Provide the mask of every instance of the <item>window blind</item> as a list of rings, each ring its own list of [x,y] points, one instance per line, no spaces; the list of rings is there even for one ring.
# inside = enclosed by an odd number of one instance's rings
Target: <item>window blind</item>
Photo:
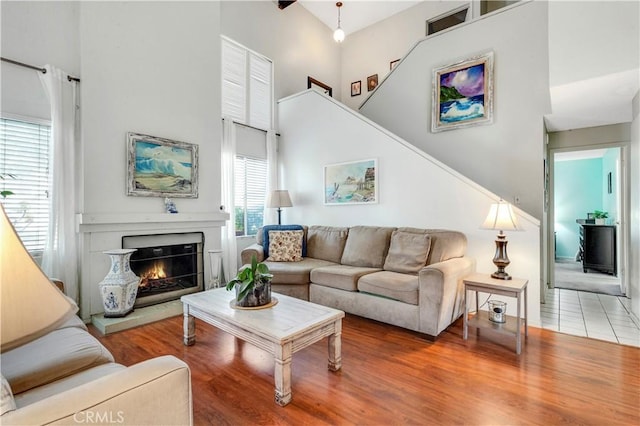
[[[12,191],[13,193],[2,200],[6,213],[16,229],[26,248],[33,254],[43,251],[47,236],[49,223],[49,193],[50,189],[49,160],[51,130],[49,125],[34,123],[18,120],[0,118],[0,174],[3,178],[0,182],[1,191]]]
[[[235,193],[236,213],[235,219],[236,227],[236,235],[240,236],[245,235],[255,235],[257,231],[263,224],[264,209],[266,197],[267,161],[263,159],[252,158],[241,156],[237,156],[235,162]]]

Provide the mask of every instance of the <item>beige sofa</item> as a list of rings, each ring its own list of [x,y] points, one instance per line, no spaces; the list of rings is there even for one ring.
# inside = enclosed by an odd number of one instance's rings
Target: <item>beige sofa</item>
[[[2,376],[10,386],[10,390],[4,390],[2,397],[3,412],[0,418],[1,425],[86,424],[175,425],[192,424],[192,405],[190,373],[187,364],[172,356],[162,356],[128,367],[115,363],[111,353],[90,334],[82,321],[75,315],[61,326],[45,335],[1,354],[1,364]],[[16,409],[11,408],[11,397]]]
[[[306,254],[301,261],[287,262],[276,262],[265,256],[264,235],[262,230],[258,231],[256,243],[244,249],[241,254],[243,264],[249,263],[253,255],[267,264],[274,275],[272,283],[273,291],[342,310],[346,312],[420,332],[434,338],[462,315],[463,293],[462,278],[475,270],[475,260],[465,256],[467,241],[464,233],[448,230],[361,226],[347,227],[302,226],[303,238],[306,245]],[[277,228],[269,232],[278,232]]]

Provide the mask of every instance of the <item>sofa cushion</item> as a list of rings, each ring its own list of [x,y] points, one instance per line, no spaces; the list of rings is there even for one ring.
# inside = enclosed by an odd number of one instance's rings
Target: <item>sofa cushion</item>
[[[415,233],[397,230],[392,233],[389,250],[384,265],[384,270],[402,273],[416,274],[426,265],[427,257],[429,252],[431,239],[429,235],[424,233]]]
[[[382,268],[389,248],[391,235],[395,228],[387,227],[359,226],[350,227],[340,264],[346,265],[363,267]]]
[[[303,230],[296,230],[294,231],[269,231],[269,256],[266,260],[277,262],[296,262],[302,260],[302,252]]]
[[[465,253],[467,245],[467,238],[462,232],[440,229],[426,229],[408,228],[397,228],[401,231],[421,233],[429,234],[431,238],[431,245],[426,265],[429,265],[441,262],[452,258],[463,257]]]
[[[263,246],[265,259],[269,256],[269,231],[276,231],[299,230],[303,230],[304,233],[306,227],[299,225],[266,225],[259,229],[256,235],[256,239],[257,243]],[[303,257],[307,257],[306,250],[306,240],[303,236],[303,240],[302,253]]]
[[[292,262],[288,263],[282,262],[274,262],[266,261],[264,262],[268,267],[273,276],[272,280],[272,284],[303,284],[307,285],[310,281],[310,273],[314,268],[332,265],[335,263],[323,260],[310,258],[308,257],[299,262]]]
[[[326,286],[348,291],[357,291],[357,283],[360,278],[365,275],[380,271],[380,268],[358,267],[343,265],[334,265],[314,269],[311,272],[311,281],[312,283]]]
[[[11,388],[8,382],[2,374],[1,379],[0,387],[1,385],[0,394],[0,415],[3,415],[8,412],[16,409],[16,405]]]
[[[357,287],[359,291],[373,294],[397,300],[414,305],[418,305],[418,299],[419,280],[418,276],[387,271],[383,271],[363,276],[358,282]]]
[[[77,373],[72,375],[38,387],[29,390],[15,396],[17,407],[24,407],[31,404],[46,398],[77,387],[113,373],[126,369],[128,367],[115,363],[107,363]]]
[[[10,383],[13,391],[16,395],[32,388],[43,385],[94,366],[114,361],[113,356],[92,336],[88,332],[76,327],[68,327],[53,331],[33,341],[2,354],[2,373]]]
[[[347,238],[349,229],[344,227],[318,226],[312,226],[308,228],[307,237],[307,256],[328,261],[335,263],[340,263]]]

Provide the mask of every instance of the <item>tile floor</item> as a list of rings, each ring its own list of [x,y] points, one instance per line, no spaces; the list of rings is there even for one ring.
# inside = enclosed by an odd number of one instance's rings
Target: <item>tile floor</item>
[[[630,309],[629,305],[630,301],[626,298],[580,291],[555,288],[547,294],[547,303],[541,305],[541,322],[543,328],[575,335],[640,347],[640,327],[629,314]]]

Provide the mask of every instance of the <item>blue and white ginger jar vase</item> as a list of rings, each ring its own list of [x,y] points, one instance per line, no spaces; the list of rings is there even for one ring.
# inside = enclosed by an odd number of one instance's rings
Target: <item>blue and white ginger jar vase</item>
[[[111,267],[109,272],[99,284],[99,288],[103,303],[105,317],[123,317],[133,311],[133,307],[136,299],[140,278],[130,269],[130,259],[131,255],[137,249],[116,249],[103,252],[111,257]]]

